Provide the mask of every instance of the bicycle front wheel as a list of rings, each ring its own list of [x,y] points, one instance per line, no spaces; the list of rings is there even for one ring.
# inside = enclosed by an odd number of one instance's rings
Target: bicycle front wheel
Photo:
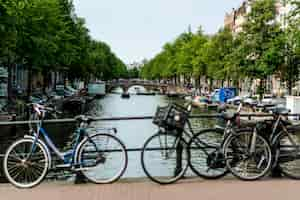
[[[223,136],[224,130],[216,129],[206,129],[193,136],[193,137],[190,141],[189,145],[190,155],[190,166],[194,173],[201,177],[209,179],[215,179],[220,178],[226,175],[228,171],[226,165],[224,157],[222,148],[223,140]]]
[[[289,131],[289,135],[283,133],[279,139],[278,145],[276,149],[278,151],[277,156],[278,154],[278,164],[280,168],[282,173],[286,176],[290,178],[296,179],[300,179],[300,138],[299,131]]]
[[[187,145],[185,141],[178,136],[172,134],[166,133],[157,133],[149,138],[145,143],[142,150],[141,155],[141,161],[143,169],[146,175],[153,181],[160,184],[169,184],[175,182],[181,178],[185,173],[188,167],[189,153],[187,150]]]
[[[3,160],[4,168],[4,172],[6,176],[10,183],[17,187],[22,188],[30,188],[36,186],[43,180],[47,173],[49,165],[49,160],[46,149],[38,142],[33,146],[34,142],[32,139],[20,139],[12,144],[7,150]]]
[[[80,145],[78,148],[77,159],[76,159],[82,173],[87,179],[94,183],[101,184],[105,184],[114,182],[118,180],[123,174],[127,168],[128,158],[127,152],[124,144],[116,136],[109,134],[99,133],[86,138]]]
[[[254,137],[253,131],[244,131],[238,133],[231,136],[225,141],[224,146],[224,155],[226,160],[226,164],[228,168],[232,173],[235,176],[243,180],[256,180],[263,177],[268,173],[271,168],[272,160],[272,155],[270,146],[268,142],[260,135],[256,135],[256,138],[252,138]],[[254,152],[251,153],[253,146],[254,142]]]

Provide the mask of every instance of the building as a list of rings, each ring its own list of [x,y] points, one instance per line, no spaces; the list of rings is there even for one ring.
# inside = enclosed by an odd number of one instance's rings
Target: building
[[[251,10],[251,4],[252,0],[245,0],[240,7],[236,9],[234,7],[230,13],[226,13],[224,21],[224,26],[229,28],[234,34],[236,34],[242,31],[242,27],[246,20],[246,16]]]
[[[251,5],[254,1],[258,1],[256,0],[245,0],[241,5],[239,8],[233,8],[231,12],[227,13],[226,14],[224,20],[224,26],[228,28],[232,31],[233,35],[235,35],[243,31],[243,26],[247,19],[247,14],[251,12]],[[287,18],[289,13],[292,9],[292,6],[285,0],[276,0],[276,21],[280,23],[281,24],[281,28],[284,29],[288,26],[288,22]],[[285,84],[281,81],[279,77],[275,75],[268,77],[266,87],[266,91],[269,93],[281,95],[282,93],[286,93]],[[256,91],[256,89],[259,83],[259,80],[253,80],[251,85],[247,85],[246,87],[244,83],[242,83],[242,87],[244,91],[246,90],[247,91],[251,90],[252,91]]]
[[[247,15],[251,10],[251,5],[255,0],[245,0],[239,8],[233,8],[231,12],[225,14],[224,22],[224,26],[229,28],[235,35],[243,30],[243,25],[246,21],[246,17]],[[282,28],[286,28],[287,24],[287,16],[290,11],[291,11],[292,7],[289,3],[286,3],[286,0],[277,0],[276,4],[276,8],[277,14],[276,21],[280,23],[282,26]]]

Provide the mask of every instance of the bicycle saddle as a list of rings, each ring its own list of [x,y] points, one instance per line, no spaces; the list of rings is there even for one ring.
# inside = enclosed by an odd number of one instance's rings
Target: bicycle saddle
[[[81,115],[77,116],[75,118],[76,122],[77,120],[80,124],[82,122],[90,124],[88,123],[91,123],[93,121],[95,121],[93,117],[89,116]]]
[[[222,112],[221,115],[222,118],[226,120],[231,120],[235,119],[235,118],[237,115],[237,113],[227,112]]]

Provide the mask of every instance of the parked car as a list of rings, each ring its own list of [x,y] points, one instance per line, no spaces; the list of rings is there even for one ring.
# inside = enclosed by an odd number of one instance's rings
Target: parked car
[[[237,96],[233,98],[227,100],[226,103],[235,105],[239,105],[242,99],[240,96]]]

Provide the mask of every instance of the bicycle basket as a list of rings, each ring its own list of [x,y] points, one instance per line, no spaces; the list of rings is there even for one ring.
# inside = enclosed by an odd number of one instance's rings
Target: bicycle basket
[[[184,127],[189,115],[189,112],[185,109],[175,104],[171,104],[166,107],[158,107],[153,120],[153,123],[161,127],[169,129],[184,129]]]

